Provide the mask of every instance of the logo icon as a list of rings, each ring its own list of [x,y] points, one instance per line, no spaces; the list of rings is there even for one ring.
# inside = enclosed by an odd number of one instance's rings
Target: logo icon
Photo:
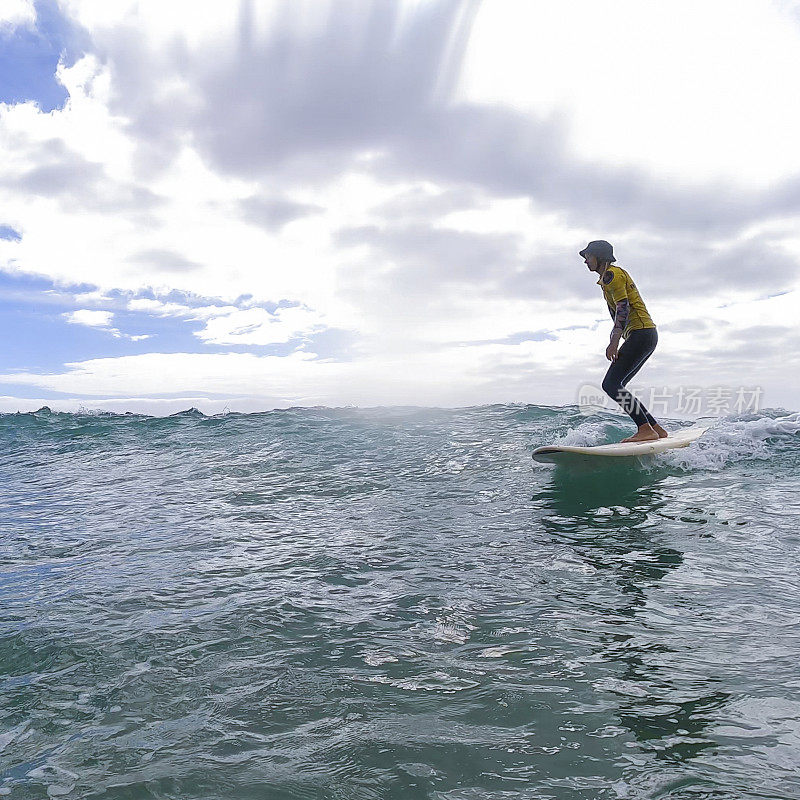
[[[602,389],[591,384],[584,384],[579,387],[577,394],[577,404],[581,413],[589,415],[605,410],[609,410],[610,406],[610,399]]]

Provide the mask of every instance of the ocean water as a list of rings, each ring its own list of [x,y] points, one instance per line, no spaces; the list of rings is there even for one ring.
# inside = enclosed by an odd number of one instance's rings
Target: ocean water
[[[780,410],[721,420],[691,448],[600,470],[568,471],[531,462],[531,450],[554,440],[593,444],[620,438],[631,426],[617,415],[582,416],[577,409],[509,405],[461,409],[298,409],[209,417],[194,412],[163,419],[124,415],[38,413],[0,416],[0,798],[177,798],[539,800],[799,798],[800,779],[800,416]]]

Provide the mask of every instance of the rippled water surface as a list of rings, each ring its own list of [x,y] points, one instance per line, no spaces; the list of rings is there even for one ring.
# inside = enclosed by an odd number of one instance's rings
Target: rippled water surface
[[[691,448],[602,470],[567,471],[531,462],[530,451],[557,438],[589,444],[618,439],[627,428],[618,416],[583,417],[573,408],[497,406],[466,409],[294,409],[263,414],[159,417],[40,414],[0,415],[0,795],[16,798],[283,798],[490,800],[645,798],[800,798],[800,478],[800,418],[782,411],[722,420]]]

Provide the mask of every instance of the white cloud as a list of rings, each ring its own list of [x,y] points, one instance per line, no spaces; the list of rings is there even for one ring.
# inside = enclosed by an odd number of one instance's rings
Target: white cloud
[[[404,352],[348,362],[321,360],[301,351],[282,357],[239,353],[217,354],[152,354],[91,360],[69,364],[64,371],[52,374],[14,373],[0,379],[82,398],[89,406],[102,397],[129,398],[172,395],[224,398],[231,408],[245,410],[292,405],[379,405],[402,404],[452,406],[496,402],[574,403],[578,387],[588,381],[599,384],[607,366],[603,351],[606,340],[604,327],[564,330],[555,339],[514,344],[493,343],[432,348],[408,358]],[[800,391],[800,363],[791,352],[775,359],[776,331],[760,322],[780,317],[797,302],[797,296],[767,299],[755,312],[752,334],[762,348],[738,363],[719,356],[722,350],[749,345],[725,324],[725,310],[696,332],[672,331],[670,322],[664,325],[661,344],[633,388],[642,392],[648,387],[759,385],[766,388],[762,404],[789,407]],[[145,409],[132,401],[126,409]]]
[[[200,340],[208,344],[221,345],[231,344],[260,346],[283,343],[299,337],[310,335],[326,327],[325,317],[312,309],[305,307],[278,307],[272,312],[244,301],[238,306],[229,305],[223,306],[215,305],[195,306],[149,298],[132,298],[127,303],[127,309],[162,317],[172,317],[204,322],[204,327],[194,333]]]
[[[237,306],[191,306],[184,304],[172,302],[167,302],[152,298],[133,298],[128,300],[126,306],[129,310],[143,312],[160,317],[183,317],[193,320],[207,319],[220,314],[230,313],[237,310]]]
[[[262,308],[248,308],[213,317],[206,322],[205,328],[197,332],[197,336],[206,343],[222,345],[229,344],[252,345],[264,345],[285,343],[304,334],[309,334],[324,327],[323,318],[309,309],[303,308],[279,308],[273,315]]]
[[[482,5],[474,28],[461,85],[462,97],[475,101],[508,103],[528,113],[560,118],[570,147],[577,155],[614,166],[633,163],[675,181],[694,183],[719,178],[764,185],[800,169],[800,108],[791,98],[792,87],[800,84],[800,29],[788,5],[760,0],[703,0],[674,0],[667,5],[639,0],[563,0],[557,5],[516,0],[493,0]]]
[[[102,310],[81,309],[71,312],[67,312],[61,315],[69,324],[75,324],[99,329],[111,335],[115,338],[124,338],[134,342],[141,341],[151,338],[150,334],[131,335],[123,333],[117,328],[111,325],[114,316],[113,312]]]
[[[297,353],[284,357],[234,353],[215,355],[183,354],[152,354],[112,359],[98,359],[69,365],[66,372],[50,375],[13,374],[14,382],[86,398],[115,396],[122,397],[175,394],[209,393],[231,399],[256,397],[273,406],[292,405],[389,405],[393,404],[456,405],[489,402],[496,391],[491,373],[484,371],[490,362],[496,365],[500,348],[494,347],[483,353],[455,351],[425,354],[410,362],[401,357],[345,363],[314,360],[309,354]],[[525,382],[528,389],[535,385],[541,390],[547,384],[546,375],[529,373]],[[519,353],[504,366],[516,372],[526,357]],[[524,391],[515,388],[510,391],[520,400],[525,399]]]
[[[63,315],[68,323],[94,327],[108,328],[111,324],[114,314],[107,311],[82,309],[72,312],[68,312]]]
[[[31,27],[35,24],[36,18],[36,13],[33,0],[0,0],[0,35],[7,33],[17,27]]]

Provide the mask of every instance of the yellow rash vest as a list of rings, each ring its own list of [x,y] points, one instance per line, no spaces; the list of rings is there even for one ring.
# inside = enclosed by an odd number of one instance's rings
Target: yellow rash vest
[[[625,301],[627,301],[627,318],[622,336],[626,339],[631,331],[646,328],[656,328],[655,324],[650,316],[635,284],[628,273],[621,267],[610,265],[597,282],[601,287],[612,318],[616,323],[619,313],[625,314]]]

